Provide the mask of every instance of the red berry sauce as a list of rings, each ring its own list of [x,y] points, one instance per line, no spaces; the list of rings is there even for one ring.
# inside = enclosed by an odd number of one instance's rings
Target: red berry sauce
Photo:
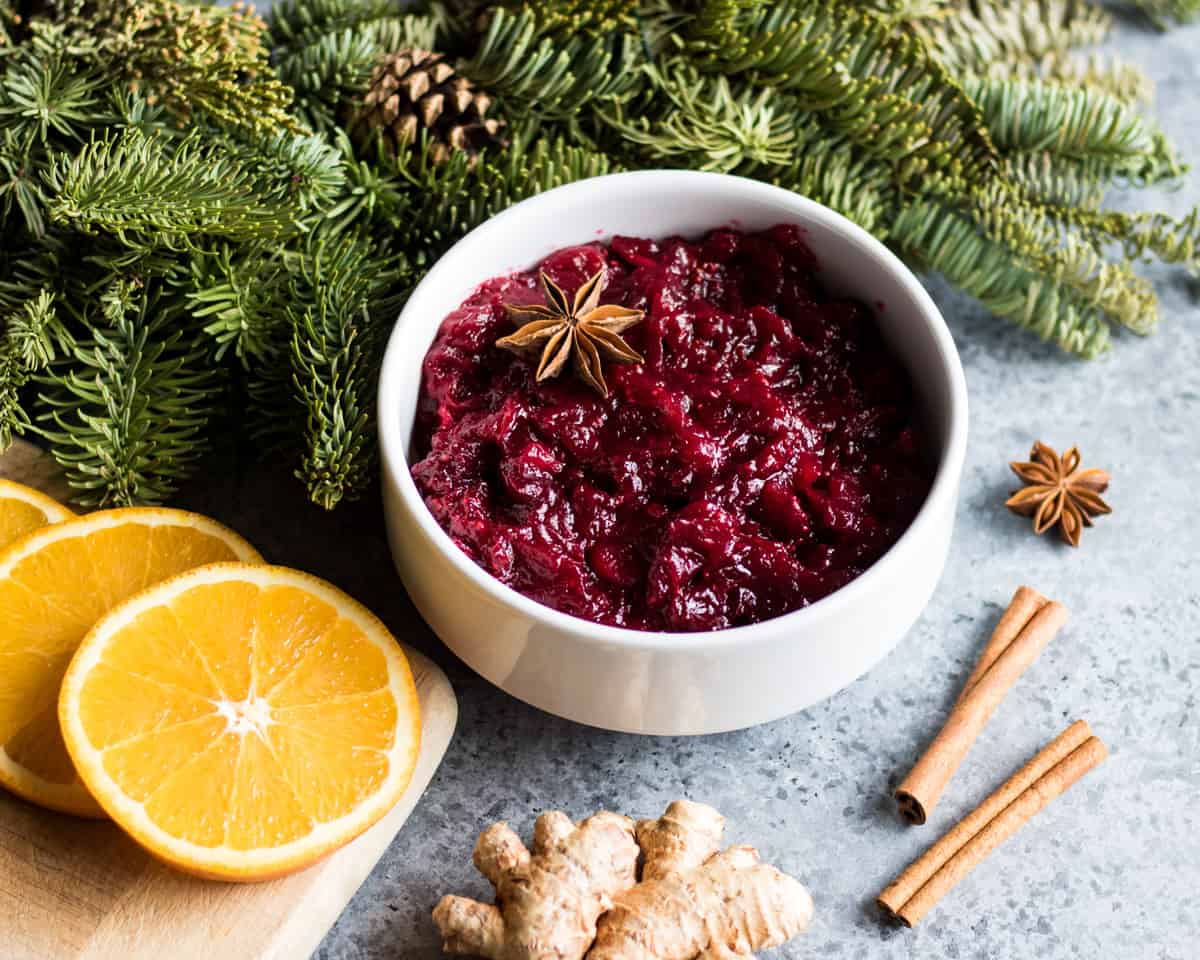
[[[569,363],[557,380],[534,382],[535,358],[516,357],[493,344],[514,329],[503,304],[543,303],[535,269],[486,282],[446,318],[425,359],[414,441],[412,474],[433,516],[463,551],[497,579],[546,606],[596,622],[642,630],[701,631],[753,623],[802,608],[853,580],[882,555],[909,525],[930,489],[932,470],[923,458],[910,380],[881,340],[869,308],[858,300],[831,298],[819,286],[816,260],[796,227],[781,226],[756,234],[721,228],[698,241],[625,238],[560,250],[538,265],[570,295],[593,273],[606,266],[608,282],[600,301],[646,310],[646,318],[623,336],[646,360],[637,366],[605,365],[611,395],[603,400],[574,375]]]

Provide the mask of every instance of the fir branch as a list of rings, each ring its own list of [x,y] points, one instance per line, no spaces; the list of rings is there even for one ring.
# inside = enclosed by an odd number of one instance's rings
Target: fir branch
[[[820,136],[815,128],[801,139],[790,167],[773,176],[773,182],[820,202],[842,214],[884,241],[889,237],[891,217],[899,196],[893,184],[892,172],[886,164],[856,153],[852,145],[847,142]]]
[[[949,280],[980,300],[987,308],[1071,352],[1091,359],[1110,349],[1110,331],[1099,309],[1081,303],[1069,289],[1031,269],[1003,245],[987,240],[971,220],[929,201],[918,201],[903,207],[893,224],[892,242],[928,269],[940,270]]]
[[[632,33],[618,33],[610,39],[587,42],[579,38],[559,40],[542,32],[534,15],[528,12],[510,13],[505,8],[497,8],[473,58],[463,65],[463,72],[475,82],[503,99],[508,107],[540,117],[569,122],[586,107],[599,102],[611,102],[630,97],[639,84],[640,43]]]
[[[963,4],[948,15],[909,20],[911,28],[940,60],[958,74],[986,73],[994,66],[1008,71],[1021,64],[1030,64],[1075,48],[1097,44],[1107,38],[1112,26],[1111,18],[1103,8],[1080,0],[975,0],[970,4]]]
[[[281,131],[268,135],[241,137],[230,137],[218,132],[211,133],[207,140],[216,145],[224,144],[231,159],[236,160],[256,181],[260,200],[269,205],[284,204],[291,208],[294,219],[303,219],[310,213],[324,209],[343,189],[345,181],[344,150],[321,136]]]
[[[27,44],[5,62],[6,68],[0,76],[0,130],[11,133],[15,141],[26,151],[35,143],[46,144],[84,141],[90,129],[105,119],[103,93],[107,85],[104,79],[94,68],[80,64],[65,55],[58,42],[42,44]]]
[[[21,22],[21,16],[11,0],[0,0],[0,50],[13,47],[16,42],[18,29]]]
[[[353,229],[355,225],[376,224],[386,231],[406,231],[409,227],[405,215],[409,207],[408,183],[381,157],[379,162],[375,163],[350,158],[344,164],[345,175],[343,188],[322,211],[317,229],[335,235]],[[351,149],[343,131],[338,131],[335,141],[347,155]]]
[[[526,0],[526,2],[508,2],[500,5],[510,8],[520,7],[534,18],[542,35],[567,38],[587,33],[603,36],[616,32],[636,29],[640,5],[634,0]]]
[[[964,209],[987,240],[1007,250],[1028,269],[1047,277],[1072,292],[1079,304],[1098,309],[1108,317],[1139,333],[1147,333],[1157,322],[1157,308],[1152,286],[1132,271],[1128,262],[1108,263],[1089,238],[1073,232],[1046,207],[1026,202],[1002,183],[975,189],[970,203]]]
[[[273,57],[282,78],[295,92],[295,109],[312,129],[328,133],[338,128],[340,108],[364,90],[376,64],[388,52],[409,48],[434,49],[446,24],[438,13],[397,15],[393,0],[320,0],[316,3],[292,1],[273,8],[271,26]]]
[[[213,357],[219,362],[230,349],[244,365],[272,362],[286,317],[290,296],[287,271],[281,257],[273,256],[266,245],[258,244],[238,249],[224,243],[215,249],[198,254],[191,259],[189,283],[184,295],[192,317],[205,324],[202,331],[214,341]]]
[[[47,200],[40,181],[37,154],[28,148],[23,148],[18,144],[12,130],[6,130],[0,137],[0,213],[6,223],[16,219],[14,213],[19,213],[24,227],[32,236],[40,238],[45,234],[46,228],[44,209]],[[17,230],[15,225],[7,229]]]
[[[1046,151],[1032,151],[1011,154],[1005,158],[1004,171],[1007,178],[1019,186],[1023,195],[1048,206],[1094,210],[1100,207],[1110,182],[1110,174],[1107,165],[1093,161],[1079,161],[1054,155]]]
[[[412,202],[406,214],[412,241],[409,268],[416,271],[429,266],[454,241],[498,211],[528,197],[568,182],[613,172],[615,165],[607,155],[572,144],[566,138],[538,136],[530,132],[516,136],[509,149],[497,154],[482,154],[478,163],[472,164],[464,154],[456,153],[447,164],[436,164],[423,144],[411,151],[397,172],[412,185]]]
[[[195,135],[176,142],[130,129],[90,144],[73,157],[59,157],[45,176],[50,196],[48,207],[51,220],[89,234],[107,233],[132,249],[145,250],[158,247],[179,251],[193,249],[199,236],[253,239],[281,235],[294,227],[294,214],[278,187],[265,195],[259,178],[229,156],[221,144],[203,143]]]
[[[274,56],[278,60],[319,44],[327,37],[347,32],[370,39],[381,52],[408,47],[435,49],[445,29],[445,16],[437,9],[424,12],[399,14],[396,0],[286,0],[272,6],[270,17],[270,40]]]
[[[382,52],[377,40],[364,33],[349,29],[336,32],[282,56],[278,62],[281,77],[295,92],[295,109],[305,123],[319,133],[339,129],[339,110],[346,101],[364,89]]]
[[[980,106],[996,142],[1005,149],[1020,151],[1047,150],[1055,154],[1081,160],[1093,159],[1107,164],[1113,173],[1146,183],[1177,176],[1186,169],[1157,130],[1119,99],[1093,89],[1059,86],[1043,82],[969,77],[964,82],[965,89]]]
[[[1085,87],[1113,97],[1130,106],[1148,103],[1153,99],[1153,83],[1143,70],[1116,57],[1094,53],[1087,56],[1049,54],[1039,60],[1013,62],[997,61],[981,72],[983,76],[1001,80],[1044,81],[1057,86],[1072,87]]]
[[[356,499],[374,474],[375,458],[373,401],[383,326],[371,313],[373,294],[389,267],[372,257],[370,241],[363,237],[347,236],[316,246],[293,286],[294,308],[288,310],[293,332],[291,355],[293,387],[297,402],[306,410],[303,454],[296,475],[306,484],[311,501],[330,510],[346,499]]]
[[[28,380],[28,374],[21,360],[7,344],[0,344],[0,453],[4,452],[11,444],[14,436],[24,435],[30,426],[29,418],[22,405],[21,392]]]
[[[714,0],[702,4],[691,34],[709,50],[712,69],[762,82],[792,94],[802,109],[815,113],[832,132],[895,164],[900,182],[926,177],[930,170],[942,171],[939,182],[948,177],[959,181],[991,176],[998,158],[978,108],[920,40],[895,31],[886,20],[870,12],[831,0],[739,5],[739,11],[730,22],[727,0],[716,0],[719,17],[707,13]]]
[[[206,446],[204,430],[217,405],[223,377],[209,362],[208,352],[180,325],[178,312],[134,280],[114,280],[101,296],[102,321],[98,317],[92,338],[74,345],[68,362],[57,363],[37,381],[43,386],[35,431],[44,438],[84,505],[100,506],[163,502],[191,471]]]
[[[36,295],[10,314],[5,321],[7,347],[20,362],[26,372],[37,372],[43,370],[56,360],[59,355],[69,352],[74,346],[74,339],[58,317],[54,295],[50,290],[43,288]]]
[[[1200,0],[1132,0],[1132,4],[1156,27],[1161,30],[1166,30],[1174,23],[1191,21],[1200,16]]]
[[[788,101],[769,88],[755,89],[740,83],[736,92],[725,76],[703,76],[685,63],[672,62],[663,68],[648,66],[645,70],[661,99],[651,110],[634,106],[628,113],[635,115],[624,120],[624,112],[617,106],[606,122],[650,162],[668,160],[680,166],[710,171],[751,173],[764,168],[785,166],[791,162],[796,143],[795,122]]]

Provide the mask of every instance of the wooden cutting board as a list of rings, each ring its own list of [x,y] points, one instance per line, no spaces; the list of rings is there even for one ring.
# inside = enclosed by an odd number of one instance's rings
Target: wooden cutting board
[[[422,705],[422,745],[412,783],[399,804],[369,831],[337,853],[301,873],[263,884],[241,885],[200,880],[179,874],[151,859],[111,823],[87,821],[43,811],[0,790],[0,956],[5,960],[299,960],[310,955],[398,832],[429,783],[448,746],[458,716],[456,699],[443,671],[422,655],[406,647]],[[31,446],[18,441],[0,459],[0,474],[62,498],[67,489],[53,461]]]

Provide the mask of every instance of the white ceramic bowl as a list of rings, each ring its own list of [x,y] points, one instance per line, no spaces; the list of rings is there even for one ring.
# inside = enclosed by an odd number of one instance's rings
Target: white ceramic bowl
[[[388,344],[379,387],[379,421],[387,528],[395,564],[418,610],[443,641],[474,670],[512,695],[552,713],[601,728],[652,734],[703,734],[745,727],[787,715],[828,697],[862,675],[893,648],[925,607],[945,565],[966,444],[967,396],[961,364],[943,317],[912,273],[875,238],[830,209],[780,188],[732,176],[678,171],[649,171],[613,175],[573,183],[522,202],[479,226],[447,252],[420,283],[404,309]],[[879,561],[849,585],[804,609],[754,625],[703,633],[651,633],[599,625],[548,608],[499,583],[460,551],[430,515],[412,479],[407,459],[424,357],[444,317],[486,279],[532,266],[555,249],[621,234],[644,237],[695,236],[725,224],[753,231],[780,223],[799,223],[817,257],[826,288],[883,304],[876,317],[888,342],[912,375],[938,464],[933,488],[913,524]]]

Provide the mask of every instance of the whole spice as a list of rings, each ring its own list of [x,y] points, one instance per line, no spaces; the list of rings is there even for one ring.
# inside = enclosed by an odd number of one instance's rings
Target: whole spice
[[[1021,587],[1017,591],[984,650],[977,665],[942,729],[896,791],[900,814],[915,826],[924,823],[953,775],[997,707],[1012,686],[1066,621],[1067,611],[1062,605],[1047,599],[1028,587]]]
[[[1086,721],[1076,721],[905,870],[877,899],[879,906],[910,927],[917,923],[939,899],[995,849],[1051,801],[1106,758],[1107,750],[1103,742],[1093,735]]]
[[[581,285],[571,301],[561,288],[543,272],[539,275],[548,305],[505,305],[509,315],[523,325],[514,333],[496,341],[496,346],[520,354],[541,351],[536,377],[539,382],[557,376],[571,357],[578,376],[602,396],[607,398],[609,391],[603,373],[603,359],[624,363],[641,363],[644,358],[630,347],[619,334],[643,319],[643,311],[614,305],[598,305],[606,273],[600,270]]]
[[[1092,525],[1092,517],[1111,513],[1111,508],[1100,496],[1108,487],[1111,478],[1107,472],[1099,468],[1080,469],[1080,455],[1077,447],[1072,447],[1060,457],[1054,450],[1039,441],[1035,443],[1028,462],[1010,462],[1010,468],[1027,486],[1013,492],[1005,504],[1011,511],[1023,516],[1032,516],[1035,534],[1040,535],[1057,524],[1062,539],[1072,546],[1078,547],[1083,527]]]

